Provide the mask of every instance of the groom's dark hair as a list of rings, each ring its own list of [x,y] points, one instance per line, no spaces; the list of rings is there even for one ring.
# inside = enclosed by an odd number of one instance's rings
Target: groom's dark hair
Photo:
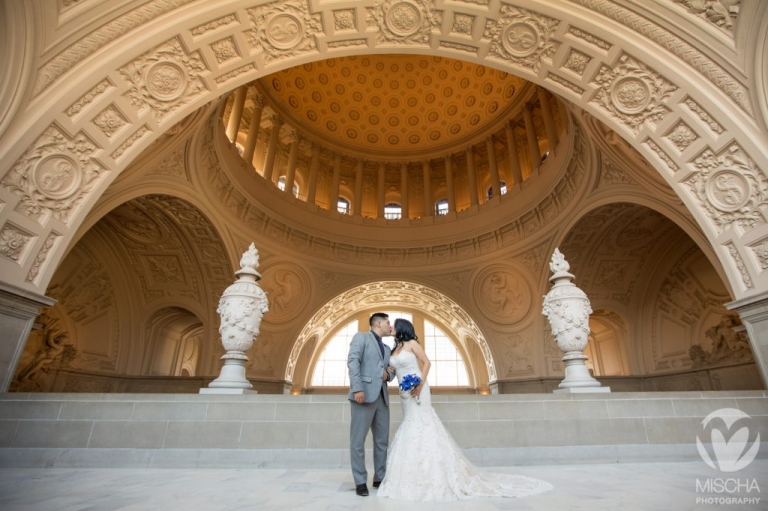
[[[381,312],[377,312],[373,314],[372,314],[369,320],[369,327],[373,327],[374,323],[379,319],[384,320],[388,319],[388,314]]]

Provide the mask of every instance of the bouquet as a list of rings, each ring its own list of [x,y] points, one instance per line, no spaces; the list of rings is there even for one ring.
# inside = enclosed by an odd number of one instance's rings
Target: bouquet
[[[399,386],[402,392],[409,392],[416,387],[421,384],[422,380],[418,375],[414,374],[408,374],[403,377],[400,381]],[[421,404],[419,399],[417,396],[416,400],[417,404]]]

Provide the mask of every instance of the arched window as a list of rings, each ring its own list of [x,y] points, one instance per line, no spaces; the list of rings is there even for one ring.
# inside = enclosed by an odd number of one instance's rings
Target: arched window
[[[507,185],[505,181],[501,181],[500,184],[500,194],[504,196],[507,192]],[[493,195],[493,187],[489,187],[486,192],[486,196],[490,199]]]
[[[285,191],[285,186],[286,178],[285,176],[281,176],[278,181],[277,185],[278,187],[281,191]],[[299,191],[299,189],[298,184],[294,183],[292,192],[295,197],[298,197]]]
[[[468,386],[468,376],[465,363],[461,355],[448,337],[430,321],[424,319],[424,350],[431,363],[431,367],[427,379],[430,385],[434,387],[441,386]]]
[[[384,212],[384,217],[387,219],[400,219],[402,215],[402,209],[400,205],[395,203],[389,203],[385,205]]]
[[[428,320],[414,321],[412,314],[399,311],[386,311],[392,324],[400,317],[416,323],[416,329],[420,331],[420,323],[423,323],[423,337],[419,341],[431,362],[431,367],[428,377],[429,386],[469,386],[468,374],[464,360],[450,339],[441,330]],[[351,322],[338,332],[326,346],[315,366],[311,381],[311,386],[348,386],[347,358],[349,345],[354,334],[360,331],[358,321]],[[394,342],[393,337],[384,337],[383,342],[392,348]],[[398,379],[394,379],[389,385],[396,386]]]
[[[347,199],[343,198],[339,198],[337,202],[337,209],[339,213],[344,214],[350,214],[350,203]]]
[[[358,321],[356,320],[350,323],[340,330],[327,345],[317,362],[313,373],[312,382],[312,386],[349,386],[349,381],[347,367],[347,356],[350,342],[354,334],[358,332]]]
[[[449,211],[449,207],[448,200],[446,199],[440,199],[435,205],[435,214],[438,216],[446,215]]]

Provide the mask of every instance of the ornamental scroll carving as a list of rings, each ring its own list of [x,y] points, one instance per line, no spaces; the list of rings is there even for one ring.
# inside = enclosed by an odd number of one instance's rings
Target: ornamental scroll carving
[[[711,23],[727,32],[732,33],[740,8],[741,0],[671,0],[675,3],[679,4],[689,12]]]
[[[106,169],[91,156],[99,148],[81,131],[72,138],[67,138],[56,126],[50,126],[36,141],[31,148],[27,150],[1,182],[4,187],[20,198],[16,210],[42,224],[50,215],[64,223],[68,223],[74,211],[93,186],[96,180]]]
[[[262,49],[265,55],[265,60],[270,61],[278,59],[317,51],[315,36],[324,32],[320,15],[310,15],[306,2],[291,1],[271,4],[247,10],[254,28],[248,31],[248,42],[252,47]]]
[[[683,181],[698,200],[702,209],[707,213],[719,233],[734,223],[743,229],[752,228],[759,224],[765,224],[766,220],[763,211],[768,203],[768,184],[759,169],[738,144],[733,144],[721,153],[716,155],[711,149],[706,149],[692,164],[700,171]]]
[[[188,103],[195,97],[207,91],[200,75],[208,70],[199,52],[187,53],[177,37],[158,46],[120,69],[120,73],[132,86],[125,94],[133,106],[139,109],[148,108],[153,112],[157,119],[161,120],[182,106]]]
[[[621,122],[631,129],[636,132],[644,125],[660,121],[670,110],[663,104],[677,88],[658,73],[624,53],[620,58],[616,66],[612,69],[603,65],[593,82],[600,88],[592,102],[601,106]]]
[[[554,37],[559,21],[528,10],[502,4],[499,15],[499,20],[494,24],[489,23],[486,27],[483,37],[492,40],[490,52],[503,59],[508,60],[518,65],[538,71],[544,58],[548,58],[557,51],[559,45]]]
[[[385,0],[375,2],[375,7],[369,10],[366,19],[369,26],[378,28],[377,39],[377,44],[429,44],[432,27],[438,28],[442,22],[442,17],[436,10],[433,2],[421,0]]]

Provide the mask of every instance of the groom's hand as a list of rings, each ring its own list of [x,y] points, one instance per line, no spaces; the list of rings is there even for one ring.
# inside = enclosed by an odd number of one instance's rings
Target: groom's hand
[[[387,381],[389,379],[389,375],[387,370],[384,370],[382,378],[382,381]]]
[[[365,398],[364,391],[359,391],[354,393],[354,401],[359,404],[363,404],[365,400]]]

